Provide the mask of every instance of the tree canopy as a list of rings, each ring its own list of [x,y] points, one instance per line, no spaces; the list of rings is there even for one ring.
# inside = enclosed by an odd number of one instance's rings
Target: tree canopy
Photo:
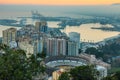
[[[68,73],[66,72],[62,73],[59,77],[58,80],[70,80],[70,77]]]
[[[1,44],[0,46],[0,50],[2,50],[6,53],[2,55],[0,55],[0,80],[31,80],[32,78],[32,76],[36,75],[38,73],[43,72],[41,73],[45,72],[45,67],[41,65],[40,66],[40,61],[37,61],[37,60],[34,55],[31,55],[31,57],[27,58],[25,52],[23,50],[17,49],[19,50],[15,49],[10,49],[8,46],[4,45]]]
[[[95,67],[93,66],[81,66],[74,68],[70,70],[70,75],[72,76],[73,80],[96,80],[96,78],[97,74],[96,76],[97,70],[93,68]]]

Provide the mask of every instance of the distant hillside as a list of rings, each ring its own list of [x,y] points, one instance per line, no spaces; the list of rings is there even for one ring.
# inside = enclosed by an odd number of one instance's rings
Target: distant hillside
[[[120,3],[115,3],[113,4],[111,5],[119,5],[120,7]]]

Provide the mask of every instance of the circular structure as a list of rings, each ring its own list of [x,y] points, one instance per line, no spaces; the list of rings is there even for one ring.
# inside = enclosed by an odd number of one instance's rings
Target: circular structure
[[[45,63],[48,70],[47,70],[49,73],[49,75],[52,75],[52,72],[58,69],[62,69],[61,68],[67,71],[68,71],[72,68],[78,66],[89,65],[90,63],[91,62],[87,59],[81,57],[77,57],[73,56],[74,57],[70,56],[52,56],[54,57],[49,57],[45,59]],[[104,67],[99,65],[98,66],[97,64],[95,69],[98,71],[99,71],[100,74],[98,76],[99,80],[103,79],[102,78],[107,76],[107,68]],[[51,70],[51,74],[50,72]]]
[[[72,66],[79,66],[86,65],[86,64],[80,61],[68,60],[55,60],[57,61],[52,61],[47,63],[46,65],[50,67],[63,66],[61,65]]]
[[[81,57],[68,57],[64,56],[62,57],[58,56],[60,57],[57,56],[55,57],[50,57],[45,60],[46,66],[52,68],[54,68],[60,66],[70,66],[74,67],[78,66],[87,65],[88,63],[89,62],[85,60],[80,58]]]

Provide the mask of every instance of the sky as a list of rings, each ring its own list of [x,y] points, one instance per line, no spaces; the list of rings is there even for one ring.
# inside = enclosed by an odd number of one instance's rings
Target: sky
[[[29,4],[34,5],[108,5],[116,3],[120,3],[120,0],[0,0],[0,4],[18,4],[16,5],[20,4],[20,5],[24,4],[28,4],[29,6]]]

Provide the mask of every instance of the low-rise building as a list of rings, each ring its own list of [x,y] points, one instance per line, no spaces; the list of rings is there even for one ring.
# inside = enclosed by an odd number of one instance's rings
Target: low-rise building
[[[98,72],[99,70],[99,74],[97,76],[97,80],[100,80],[107,76],[107,69],[105,67],[97,65],[96,68]]]
[[[28,42],[30,42],[30,38],[21,38],[18,43],[19,48],[25,51],[27,56],[31,55],[29,54],[34,54],[34,46],[33,45]]]
[[[23,38],[19,39],[18,45],[20,49],[22,49],[26,52],[27,56],[32,55],[30,54],[34,54],[41,53],[43,50],[43,42],[42,38],[39,40],[32,40],[31,38],[27,37],[25,38]]]
[[[90,55],[85,53],[81,53],[79,56],[79,57],[84,59],[90,62],[89,63],[89,64],[93,64],[102,66],[106,68],[106,69],[110,69],[111,67],[111,65],[107,63],[102,61],[103,60],[96,59],[95,55]]]
[[[66,72],[62,69],[55,71],[52,73],[52,80],[58,80],[60,75],[64,72]]]

